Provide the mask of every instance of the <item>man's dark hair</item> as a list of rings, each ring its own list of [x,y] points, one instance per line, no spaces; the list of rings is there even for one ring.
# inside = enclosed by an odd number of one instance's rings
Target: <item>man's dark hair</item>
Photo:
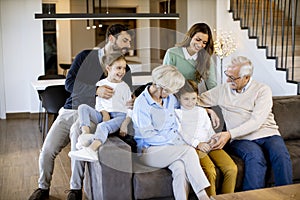
[[[109,35],[113,35],[114,37],[118,37],[119,34],[123,31],[125,31],[133,37],[134,35],[132,31],[130,30],[129,29],[127,26],[120,24],[114,24],[112,25],[107,28],[106,35],[106,42],[108,42]]]

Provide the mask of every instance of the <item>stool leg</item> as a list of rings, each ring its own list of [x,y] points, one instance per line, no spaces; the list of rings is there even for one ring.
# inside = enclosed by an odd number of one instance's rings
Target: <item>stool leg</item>
[[[40,100],[39,114],[38,125],[39,123],[39,130],[42,134],[43,128],[43,120],[42,122],[43,119],[42,110],[43,112],[42,103]]]
[[[48,127],[47,122],[48,124],[48,115],[46,110],[44,113],[43,123],[42,138],[42,145],[44,142],[45,138]]]
[[[45,138],[47,134],[48,130],[48,125],[49,115],[47,112],[46,117],[46,121],[45,132],[43,140],[45,140]]]

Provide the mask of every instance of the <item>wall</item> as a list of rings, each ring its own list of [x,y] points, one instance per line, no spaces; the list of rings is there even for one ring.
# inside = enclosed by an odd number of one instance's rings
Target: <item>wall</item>
[[[1,100],[1,110],[3,110],[2,106],[5,102],[5,108],[4,109],[6,113],[25,112],[37,111],[39,105],[36,91],[34,91],[31,85],[31,81],[36,79],[39,75],[43,73],[43,53],[42,30],[42,25],[41,21],[35,20],[33,13],[37,12],[41,12],[41,0],[28,0],[24,1],[16,0],[0,0],[1,16],[1,30],[2,42],[1,46],[3,59],[0,67],[3,78],[4,84],[0,84],[1,88],[1,96],[4,95],[5,99],[5,101]],[[4,87],[4,94],[3,93],[3,85]]]
[[[207,23],[213,31],[216,27],[216,0],[187,0],[187,25],[186,30],[188,30],[194,23],[201,22]]]
[[[58,66],[60,63],[64,63],[68,64],[72,62],[71,41],[71,21],[69,20],[58,20],[56,21],[57,39],[57,52]],[[65,0],[66,1],[57,1],[56,4],[56,12],[59,13],[69,13],[70,11],[70,2]],[[64,70],[59,67],[58,69],[58,73],[63,75],[63,71]],[[46,4],[49,1],[45,1]]]
[[[5,119],[6,117],[6,103],[4,87],[4,72],[3,57],[3,53],[2,36],[2,23],[0,19],[0,118],[1,119]],[[2,14],[1,16],[2,11],[1,10],[2,6],[1,5],[1,0],[0,3],[0,18],[1,20],[2,18]]]
[[[86,28],[87,24],[86,20],[72,20],[71,23],[71,57],[75,57],[78,53],[84,49],[91,49],[91,48],[95,47],[95,32],[93,29],[87,30]],[[86,1],[78,0],[72,0],[71,3],[71,12],[74,13],[86,13]],[[90,21],[90,26],[92,25]]]
[[[151,64],[150,57],[150,50],[149,46],[150,38],[150,28],[149,30],[150,24],[150,20],[137,20],[137,24],[136,37],[138,53],[138,61],[142,63],[141,70],[142,71],[150,71],[151,67],[150,62]],[[137,7],[137,13],[145,13],[150,12],[150,0],[148,1],[140,1]]]
[[[176,12],[180,14],[180,20],[177,20],[176,23],[176,27],[178,32],[182,34],[186,33],[186,32],[189,27],[187,27],[187,18],[188,14],[187,9],[188,11],[187,5],[187,1],[189,0],[177,0],[176,3]],[[177,42],[180,42],[182,38],[183,37],[177,36]]]
[[[274,96],[287,95],[293,95],[297,94],[297,85],[295,84],[287,83],[285,78],[287,73],[283,71],[277,71],[275,68],[275,60],[266,60],[266,53],[264,49],[257,49],[255,39],[248,39],[248,30],[241,30],[239,21],[232,21],[232,14],[228,12],[229,8],[229,0],[226,1],[222,0],[217,0],[217,10],[216,8],[218,14],[217,19],[217,30],[220,31],[232,32],[232,36],[236,39],[237,43],[237,50],[233,54],[229,56],[224,59],[224,66],[230,63],[231,56],[236,56],[240,55],[248,57],[252,62],[254,66],[254,73],[253,78],[270,86],[272,90]],[[220,64],[219,62],[217,68],[219,76],[220,74]]]

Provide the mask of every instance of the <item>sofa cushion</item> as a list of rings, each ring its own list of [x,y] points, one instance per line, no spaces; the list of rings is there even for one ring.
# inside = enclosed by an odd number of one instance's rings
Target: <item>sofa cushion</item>
[[[133,191],[135,200],[136,199],[148,199],[158,197],[173,197],[172,184],[172,178],[171,171],[167,169],[158,169],[154,171],[142,172],[135,172],[133,176],[133,187],[134,191]]]
[[[293,175],[293,182],[300,182],[300,172],[299,168],[300,164],[300,140],[287,140],[289,141],[285,141],[286,146],[288,150],[292,161]]]
[[[284,140],[287,140],[300,139],[300,108],[300,95],[294,95],[296,96],[291,96],[273,97],[273,111],[275,119],[279,127],[279,130]]]
[[[102,179],[103,195],[103,199],[107,200],[128,199],[132,196],[132,190],[130,186],[132,181],[132,160],[131,155],[132,155],[130,146],[117,137],[109,137],[105,144],[99,149],[99,156],[100,162],[102,169]]]
[[[108,138],[106,142],[103,144],[99,150],[99,156],[100,162],[87,162],[87,171],[85,175],[84,184],[85,195],[90,199],[97,200],[116,200],[131,199],[132,195],[132,162],[131,155],[132,155],[130,146],[117,137],[113,136]]]

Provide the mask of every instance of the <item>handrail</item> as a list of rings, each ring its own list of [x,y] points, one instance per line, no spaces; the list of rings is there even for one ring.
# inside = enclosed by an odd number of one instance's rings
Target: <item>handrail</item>
[[[250,38],[257,38],[257,46],[260,48],[266,48],[266,57],[269,59],[276,59],[276,69],[281,70],[287,70],[287,82],[300,83],[300,62],[295,62],[295,58],[300,59],[300,34],[297,35],[297,29],[300,33],[300,27],[297,23],[297,14],[298,0],[230,0],[230,13],[232,11],[234,20],[240,20],[242,30],[243,29],[248,28],[248,34]],[[298,74],[296,77],[296,67]]]

